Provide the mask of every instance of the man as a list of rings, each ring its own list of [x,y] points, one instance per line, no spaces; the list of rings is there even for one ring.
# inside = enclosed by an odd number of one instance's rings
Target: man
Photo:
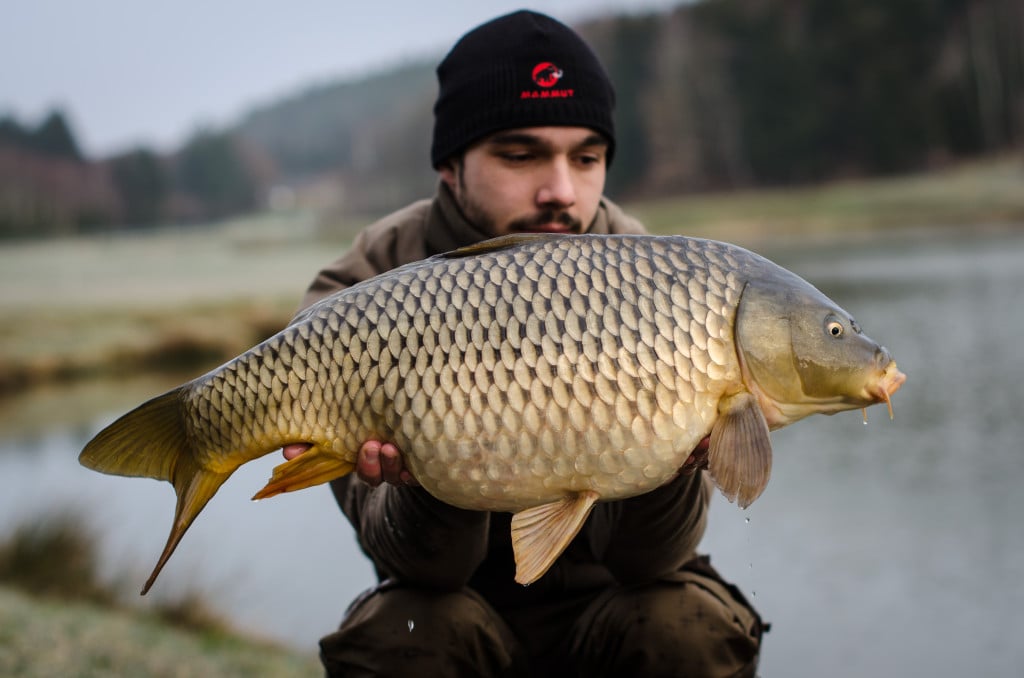
[[[521,676],[612,675],[635,676],[754,676],[761,635],[760,619],[735,588],[725,583],[694,551],[704,531],[711,488],[702,471],[686,466],[672,482],[640,497],[597,505],[576,539],[542,578],[527,588],[515,583],[508,514],[467,511],[446,505],[426,493],[403,466],[400,450],[388,441],[367,441],[358,453],[357,474],[334,481],[331,488],[382,582],[352,603],[338,631],[321,640],[321,657],[330,676]],[[343,257],[316,276],[303,304],[405,263],[497,236],[515,232],[588,233],[643,233],[642,227],[602,196],[607,168],[615,153],[612,86],[593,52],[571,29],[544,15],[521,11],[491,21],[464,35],[438,67],[439,90],[431,155],[440,180],[436,198],[418,202],[366,228]],[[305,446],[293,445],[283,451],[288,459],[301,454]]]

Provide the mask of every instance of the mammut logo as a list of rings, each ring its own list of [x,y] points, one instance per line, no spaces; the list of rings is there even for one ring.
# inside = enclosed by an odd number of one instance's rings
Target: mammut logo
[[[564,75],[563,71],[553,64],[549,62],[541,62],[535,66],[532,72],[532,78],[535,83],[542,87],[547,88],[553,87]]]
[[[533,69],[531,75],[533,81],[543,89],[539,90],[525,90],[521,92],[520,99],[557,98],[569,98],[574,96],[574,89],[552,89],[563,77],[564,71],[551,62],[540,62]]]

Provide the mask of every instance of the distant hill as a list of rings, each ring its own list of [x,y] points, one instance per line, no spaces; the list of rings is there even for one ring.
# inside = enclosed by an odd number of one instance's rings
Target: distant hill
[[[399,203],[408,197],[431,193],[435,179],[428,159],[432,125],[431,108],[436,89],[432,63],[418,62],[361,79],[315,87],[247,114],[232,131],[247,144],[258,148],[272,159],[280,183],[301,189],[305,185],[323,186],[325,176],[338,193],[333,194],[333,203],[343,203],[347,211],[372,210]]]
[[[940,166],[965,158],[1006,151],[1024,144],[1024,2],[1011,0],[703,0],[656,13],[607,16],[575,26],[603,60],[617,89],[617,152],[606,192],[621,200],[750,187],[808,184],[838,178],[888,175]],[[0,127],[0,233],[43,233],[113,223],[138,226],[170,220],[201,220],[259,208],[276,194],[320,211],[362,214],[390,210],[431,193],[436,179],[428,160],[437,59],[410,63],[366,77],[311,87],[254,110],[226,129],[204,131],[166,158],[142,148],[101,162],[90,176],[103,209],[69,196],[81,182],[39,184],[18,172]],[[16,153],[38,156],[32,163],[58,170],[41,152],[17,148]],[[60,162],[86,168],[88,161],[64,158]],[[57,128],[49,140],[68,145]],[[52,211],[47,201],[73,207]],[[26,232],[24,219],[36,219]]]

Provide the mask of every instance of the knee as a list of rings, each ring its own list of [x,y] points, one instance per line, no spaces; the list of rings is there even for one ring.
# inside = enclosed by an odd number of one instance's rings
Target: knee
[[[721,582],[693,573],[680,573],[679,577],[644,586],[620,589],[610,596],[589,622],[589,637],[584,642],[592,647],[589,652],[602,654],[600,661],[605,666],[644,666],[643,675],[702,676],[754,676],[760,649],[761,623],[755,611]]]
[[[405,669],[437,671],[437,675],[488,675],[512,664],[515,653],[515,641],[504,622],[486,602],[469,588],[447,593],[405,586],[381,587],[355,603],[337,631],[320,640],[321,658],[330,675],[405,675]]]

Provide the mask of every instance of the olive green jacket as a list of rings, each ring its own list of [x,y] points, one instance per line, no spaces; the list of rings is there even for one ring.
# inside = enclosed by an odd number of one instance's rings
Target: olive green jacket
[[[529,588],[515,584],[509,514],[468,511],[439,502],[421,488],[403,488],[385,484],[373,489],[350,475],[331,484],[340,506],[356,530],[361,547],[373,561],[379,577],[448,590],[468,585],[480,592],[497,609],[526,606],[533,600],[551,601],[553,596],[570,595],[619,583],[637,583],[658,578],[690,559],[705,529],[710,487],[701,472],[679,477],[663,487],[636,498],[598,504],[576,539],[548,572]],[[447,187],[441,182],[435,199],[419,201],[378,221],[361,232],[345,255],[318,273],[302,302],[305,307],[326,295],[406,263],[487,239],[487,235],[465,220]],[[588,233],[645,233],[643,226],[605,198]]]

